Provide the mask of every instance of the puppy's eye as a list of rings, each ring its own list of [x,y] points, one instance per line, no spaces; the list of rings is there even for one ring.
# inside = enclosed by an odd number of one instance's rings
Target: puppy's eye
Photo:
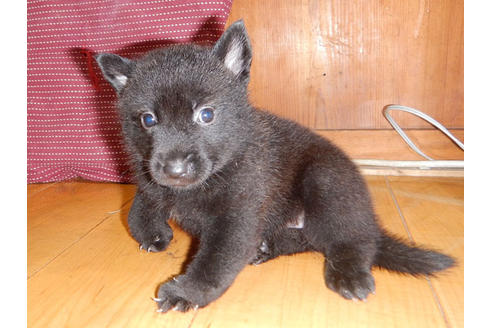
[[[145,112],[147,113],[144,113],[140,116],[142,125],[145,128],[149,128],[157,124],[157,120],[153,113],[149,112]]]
[[[207,124],[211,123],[214,119],[214,110],[210,107],[205,107],[201,109],[198,114],[198,122],[200,123]]]

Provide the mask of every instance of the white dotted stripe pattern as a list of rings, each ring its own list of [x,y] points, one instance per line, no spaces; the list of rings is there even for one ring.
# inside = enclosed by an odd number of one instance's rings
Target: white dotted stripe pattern
[[[28,100],[27,117],[27,183],[51,182],[77,178],[82,178],[96,181],[131,182],[131,174],[122,140],[118,115],[115,108],[115,93],[104,80],[91,54],[101,52],[115,52],[123,56],[136,57],[147,51],[176,42],[184,43],[193,41],[204,44],[213,44],[223,31],[233,0],[209,1],[172,0],[168,1],[156,0],[143,1],[119,0],[28,0],[27,5],[27,96]]]

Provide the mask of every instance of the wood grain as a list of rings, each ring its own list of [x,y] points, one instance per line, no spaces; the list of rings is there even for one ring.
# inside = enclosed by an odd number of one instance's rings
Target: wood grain
[[[463,1],[446,0],[442,1],[432,0],[383,2],[376,0],[343,1],[299,0],[234,0],[228,23],[243,17],[252,42],[254,52],[250,90],[254,104],[315,129],[389,129],[389,125],[381,114],[383,107],[390,104],[399,104],[416,108],[430,115],[449,128],[464,128],[463,79]],[[429,128],[428,124],[408,114],[395,113],[394,117],[405,128]]]
[[[87,233],[103,220],[109,216],[111,211],[119,210],[124,203],[129,201],[133,196],[135,188],[133,185],[124,185],[86,182],[66,182],[52,185],[47,189],[48,185],[27,185],[28,195],[29,193],[27,215],[28,215],[27,228],[28,237],[27,242],[27,254],[28,276],[32,275],[80,238]]]
[[[160,283],[179,273],[190,243],[190,237],[174,226],[176,242],[172,242],[169,248],[164,252],[156,254],[139,251],[138,244],[129,237],[124,222],[129,210],[129,203],[121,212],[113,214],[90,233],[57,257],[40,272],[28,280],[28,327],[188,327],[195,314],[191,312],[185,314],[172,312],[164,316],[155,312],[156,306],[151,297],[155,296],[156,287]]]
[[[27,186],[27,193],[26,193],[28,198],[32,197],[34,195],[39,192],[51,187],[52,186],[56,184],[57,183],[44,183],[42,184],[31,184]]]
[[[446,318],[453,326],[460,326],[463,281],[459,274],[451,273],[432,281],[437,298],[426,280],[403,276],[375,269],[376,295],[371,295],[366,303],[346,301],[325,287],[323,279],[323,256],[313,253],[281,257],[258,266],[248,266],[238,277],[230,289],[219,299],[203,309],[185,314],[173,312],[163,315],[155,313],[155,305],[151,299],[160,283],[183,271],[191,245],[191,238],[172,223],[174,238],[169,248],[164,252],[151,254],[138,250],[138,244],[129,236],[125,222],[130,204],[125,196],[133,193],[133,185],[60,183],[53,187],[40,191],[28,203],[28,227],[39,226],[28,230],[30,263],[44,263],[46,256],[35,249],[50,249],[51,259],[28,279],[28,327],[320,327],[333,326],[356,327],[446,327],[446,322],[438,307],[440,303],[445,310]],[[399,180],[391,178],[391,184],[407,220],[413,237],[418,241],[437,248],[449,246],[452,255],[460,255],[462,251],[462,225],[453,223],[462,219],[462,196],[462,179],[420,179]],[[375,208],[383,226],[404,239],[407,235],[384,177],[367,177]],[[59,240],[60,235],[69,235],[78,231],[77,239],[65,248],[53,248],[51,240]],[[423,218],[412,219],[412,213],[417,212],[418,207],[422,213],[430,213],[431,220]],[[444,229],[433,213],[438,212],[450,222]],[[81,228],[80,221],[91,227],[88,232]],[[108,209],[122,209],[108,214]],[[44,238],[34,237],[41,231]],[[446,212],[446,208],[456,209]]]
[[[395,131],[391,130],[342,130],[340,131],[318,130],[317,133],[330,140],[344,150],[352,159],[375,159],[398,160],[426,160],[413,151]],[[464,160],[464,152],[448,138],[440,132],[435,130],[406,130],[405,132],[418,147],[428,155],[435,159],[448,160]],[[451,132],[460,140],[464,143],[464,130],[452,130]]]
[[[425,244],[441,250],[457,259],[457,266],[430,280],[439,298],[442,308],[450,327],[464,327],[463,311],[464,305],[464,238],[464,185],[462,179],[423,178],[413,179],[406,177],[388,177],[390,183],[412,236],[417,243]]]

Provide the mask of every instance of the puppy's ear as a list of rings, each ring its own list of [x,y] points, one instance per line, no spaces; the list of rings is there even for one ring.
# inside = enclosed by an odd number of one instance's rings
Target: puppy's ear
[[[128,80],[131,76],[133,71],[134,66],[134,62],[132,60],[112,54],[104,53],[103,54],[99,54],[95,57],[98,64],[102,71],[103,75],[108,82],[112,85],[115,90],[119,93],[126,84]]]
[[[224,33],[215,45],[212,51],[236,77],[243,81],[247,81],[249,78],[250,69],[252,57],[252,51],[251,46],[243,21],[239,20],[232,24]]]

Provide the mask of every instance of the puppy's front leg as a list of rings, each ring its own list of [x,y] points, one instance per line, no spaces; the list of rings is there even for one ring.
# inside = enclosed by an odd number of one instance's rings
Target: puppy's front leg
[[[256,253],[256,243],[252,242],[254,240],[252,231],[237,223],[218,219],[216,224],[205,229],[200,237],[200,247],[194,259],[190,264],[185,273],[161,285],[158,291],[158,298],[154,300],[158,303],[158,312],[166,312],[170,309],[182,311],[205,306],[223,294],[232,283],[240,271],[249,263]]]
[[[158,206],[147,197],[142,191],[138,190],[137,192],[127,219],[131,235],[139,242],[141,249],[145,249],[149,252],[158,252],[166,249],[173,236],[172,230],[168,224],[167,221],[169,217],[169,210],[166,209],[166,204],[163,206]]]

